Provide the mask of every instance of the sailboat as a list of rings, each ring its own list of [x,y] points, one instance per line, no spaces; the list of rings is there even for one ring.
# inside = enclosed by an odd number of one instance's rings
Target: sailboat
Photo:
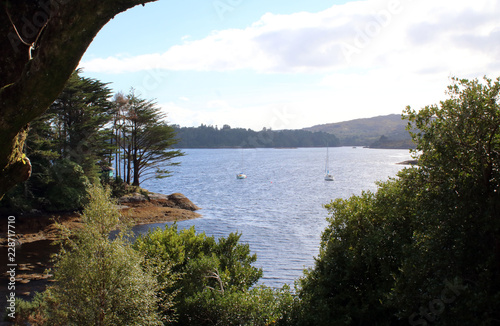
[[[325,175],[324,180],[327,181],[334,181],[334,179],[333,174],[330,173],[329,168],[329,147],[327,147],[327,151],[325,167]]]
[[[241,172],[237,174],[236,177],[238,179],[245,179],[248,177],[243,173]],[[243,166],[243,151],[241,151],[241,166]]]

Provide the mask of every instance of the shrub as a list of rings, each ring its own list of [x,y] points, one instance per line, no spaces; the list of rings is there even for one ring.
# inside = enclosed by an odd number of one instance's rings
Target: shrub
[[[143,258],[131,247],[125,232],[121,232],[115,239],[111,240],[108,233],[122,225],[120,213],[110,200],[108,191],[99,186],[92,185],[88,190],[90,202],[85,206],[82,218],[84,227],[70,233],[57,257],[54,269],[55,284],[47,289],[40,303],[36,300],[29,306],[21,308],[29,313],[28,318],[39,320],[41,325],[161,325],[157,312],[156,280],[148,269],[143,269]]]
[[[252,288],[262,275],[262,270],[251,265],[256,261],[256,255],[251,255],[248,244],[239,244],[240,235],[232,233],[226,238],[215,239],[204,234],[196,234],[194,227],[178,231],[176,224],[163,230],[157,229],[136,240],[134,247],[145,255],[146,259],[158,264],[162,262],[169,265],[168,273],[171,273],[170,278],[160,274],[158,278],[160,284],[164,284],[165,280],[175,280],[164,287],[164,293],[176,293],[172,310],[163,311],[164,315],[176,316],[178,325],[264,325],[279,320],[282,316],[286,306],[285,302],[292,301],[291,293],[288,288],[278,290],[262,287]]]

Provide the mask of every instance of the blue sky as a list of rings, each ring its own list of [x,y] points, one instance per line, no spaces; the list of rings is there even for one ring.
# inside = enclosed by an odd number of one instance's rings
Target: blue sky
[[[109,82],[113,91],[127,92],[133,87],[143,98],[154,99],[167,114],[169,122],[185,126],[197,126],[201,124],[250,128],[296,129],[321,124],[402,112],[408,104],[416,109],[446,99],[445,90],[452,76],[467,78],[498,77],[500,73],[500,5],[497,0],[369,0],[365,1],[231,0],[159,0],[118,15],[101,30],[80,62],[86,76]]]

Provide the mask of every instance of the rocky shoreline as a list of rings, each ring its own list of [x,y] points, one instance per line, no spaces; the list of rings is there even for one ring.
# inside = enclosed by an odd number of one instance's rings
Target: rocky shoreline
[[[117,200],[118,207],[121,211],[122,215],[131,219],[134,225],[179,221],[192,219],[202,217],[196,211],[201,209],[182,194],[178,193],[168,195],[146,192],[129,194],[122,197]],[[70,229],[78,228],[81,224],[80,213],[76,212],[54,213],[38,213],[15,216],[16,220],[16,237],[20,245],[27,243],[44,240],[56,240],[59,235],[59,230],[56,226],[56,222]],[[0,226],[0,246],[5,246],[7,243],[7,223],[2,222]]]
[[[51,255],[58,250],[58,246],[51,246],[52,242],[60,237],[60,229],[55,225],[59,223],[71,230],[82,226],[80,212],[60,213],[51,213],[47,214],[36,212],[37,213],[15,216],[16,246],[16,295],[20,298],[28,299],[36,292],[43,291],[50,281],[50,274],[45,271],[51,267]],[[202,217],[196,211],[200,209],[181,193],[166,195],[141,191],[143,192],[129,194],[118,199],[117,204],[123,215],[131,219],[134,225],[180,221]],[[0,253],[3,257],[7,257],[7,216],[0,218]],[[5,264],[0,267],[0,283],[5,285],[9,277]],[[5,297],[7,289],[0,288],[0,296]],[[0,306],[0,323],[3,314],[4,302]]]

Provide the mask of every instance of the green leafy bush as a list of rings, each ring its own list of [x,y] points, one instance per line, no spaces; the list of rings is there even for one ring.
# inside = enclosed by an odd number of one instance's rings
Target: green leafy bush
[[[161,325],[157,312],[156,281],[150,270],[144,268],[143,259],[138,252],[133,249],[123,232],[114,239],[109,239],[109,233],[119,227],[124,227],[120,214],[109,198],[109,191],[105,191],[102,187],[93,185],[88,189],[89,203],[85,206],[82,217],[84,227],[70,233],[57,257],[54,269],[54,285],[48,288],[44,294],[29,305],[20,307],[29,314],[24,319],[37,319],[39,325]]]
[[[85,202],[87,195],[86,189],[90,184],[81,166],[69,160],[61,160],[55,162],[51,168],[51,175],[52,182],[48,185],[49,190],[46,196],[47,199],[50,204],[46,209],[53,211],[58,211],[73,210],[82,208]]]
[[[281,319],[286,306],[291,306],[284,303],[293,301],[289,289],[275,290],[263,287],[252,288],[262,275],[262,270],[251,265],[256,261],[256,255],[251,255],[248,244],[239,243],[240,235],[232,233],[226,238],[215,239],[202,233],[198,235],[193,227],[179,231],[176,224],[162,230],[158,229],[136,240],[134,247],[145,255],[147,260],[151,261],[155,264],[168,264],[170,277],[159,275],[159,284],[164,284],[165,280],[175,280],[163,287],[165,293],[175,293],[174,304],[170,309],[164,311],[164,315],[176,316],[178,325],[265,325]]]

